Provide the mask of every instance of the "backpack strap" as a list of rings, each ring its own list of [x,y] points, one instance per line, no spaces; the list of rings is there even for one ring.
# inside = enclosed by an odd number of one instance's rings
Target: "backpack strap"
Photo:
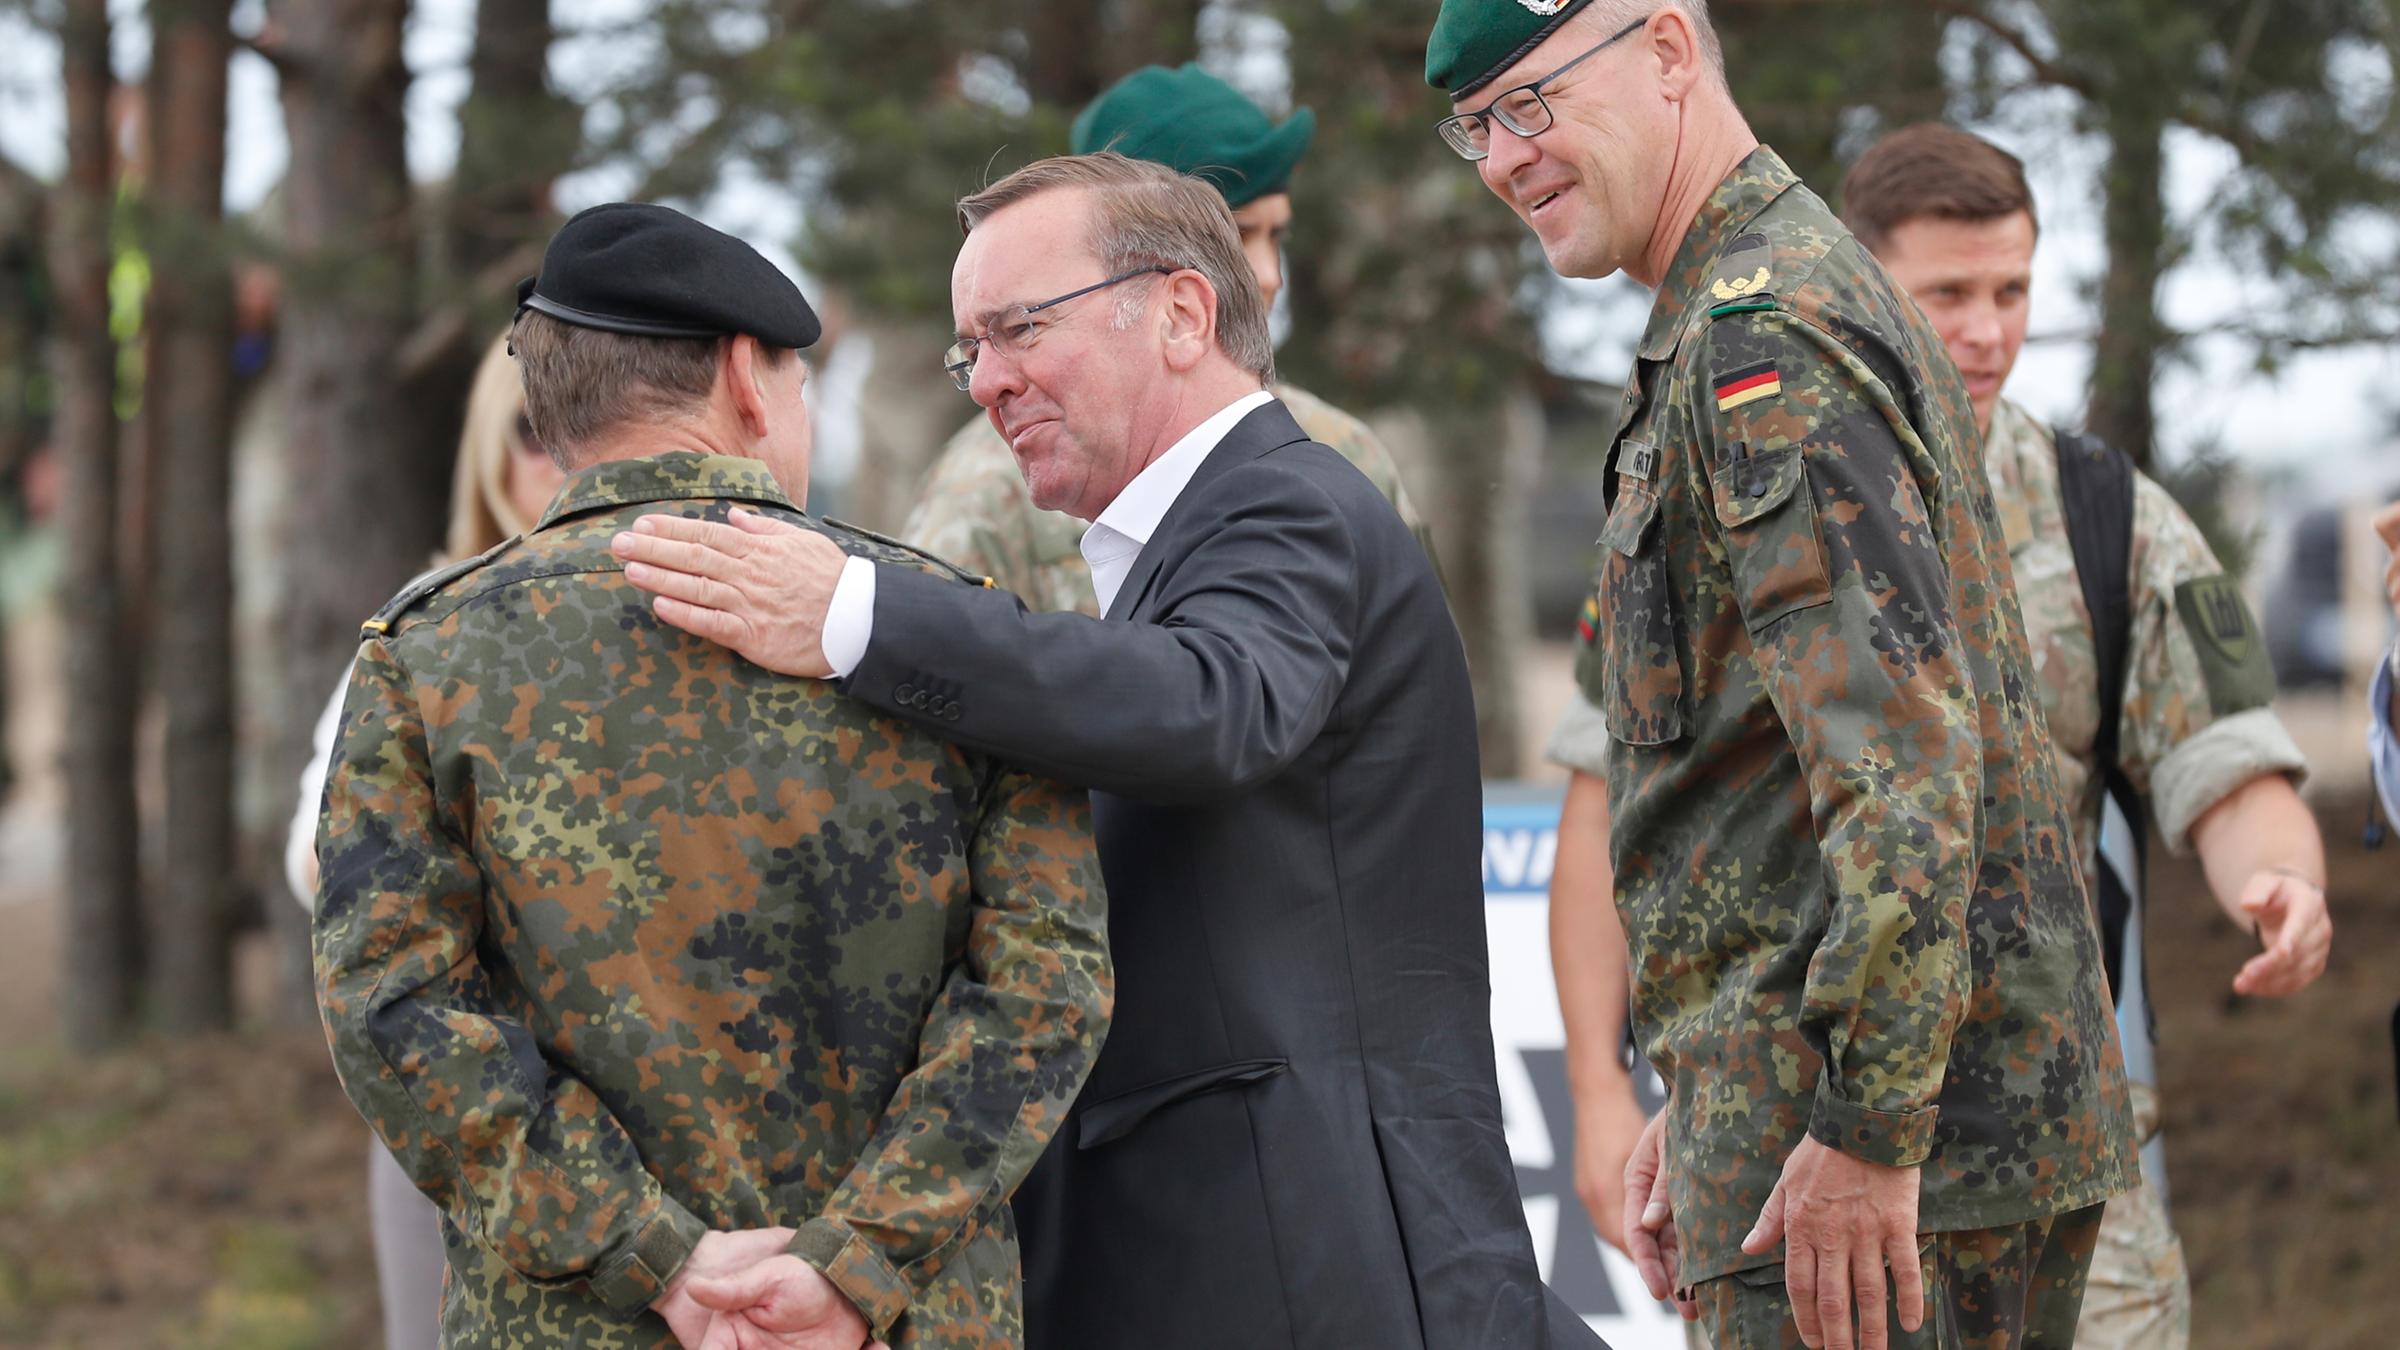
[[[2093,438],[2060,429],[2054,435],[2060,471],[2062,505],[2081,590],[2092,623],[2098,678],[2100,713],[2094,747],[2095,768],[2132,829],[2137,866],[2146,875],[2148,815],[2141,798],[2120,766],[2122,708],[2129,665],[2132,613],[2131,556],[2136,472],[2130,456]],[[2126,927],[2139,898],[2103,860],[2092,879],[2112,1000],[2121,997]]]

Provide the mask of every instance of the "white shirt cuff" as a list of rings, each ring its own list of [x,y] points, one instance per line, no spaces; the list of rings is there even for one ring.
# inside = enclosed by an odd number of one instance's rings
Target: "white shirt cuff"
[[[871,640],[876,593],[875,564],[854,555],[845,561],[826,614],[820,643],[835,679],[847,678],[862,661]]]

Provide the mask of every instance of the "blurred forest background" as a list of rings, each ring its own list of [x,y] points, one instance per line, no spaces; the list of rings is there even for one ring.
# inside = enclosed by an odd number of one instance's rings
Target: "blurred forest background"
[[[1537,677],[1588,561],[1590,425],[1610,397],[1544,339],[1563,297],[1520,225],[1429,131],[1447,107],[1420,79],[1435,0],[609,0],[474,0],[453,170],[426,182],[408,168],[411,0],[0,0],[0,19],[50,39],[66,144],[56,171],[0,160],[0,700],[18,736],[0,744],[0,795],[18,783],[1,835],[0,1063],[0,1343],[362,1344],[374,1296],[344,1221],[357,1135],[309,1032],[304,924],[276,866],[313,715],[342,673],[360,623],[439,547],[466,383],[577,184],[701,208],[734,192],[790,202],[797,232],[780,240],[830,323],[820,362],[857,359],[850,421],[822,472],[842,516],[896,527],[936,446],[973,410],[937,385],[958,196],[1064,144],[1075,111],[1137,65],[1198,59],[1275,111],[1311,104],[1321,129],[1299,176],[1282,364],[1289,377],[1386,429],[1433,521],[1475,674],[1488,774],[1527,774],[1548,714]],[[1760,133],[1829,197],[1845,162],[1884,129],[1913,120],[2060,116],[2097,156],[2087,429],[2149,460],[2159,446],[2159,378],[2201,340],[2234,341],[2263,370],[2307,352],[2392,343],[2400,328],[2400,0],[1716,0],[1734,87]],[[227,213],[228,73],[239,61],[273,71],[289,152],[281,181],[254,210]],[[2243,1310],[2319,1301],[2384,1312],[2288,1341],[2207,1333],[2203,1345],[2356,1344],[2391,1325],[2392,1290],[2320,1262],[2295,1289],[2238,1286]],[[2383,1069],[2353,1053],[2306,1071],[2339,1097],[2315,1122],[2366,1141],[2321,1145],[2392,1187],[2388,1085],[2377,1135],[2351,1099]],[[2197,329],[2169,322],[2161,286],[2202,255],[2273,291],[2276,305]],[[120,1220],[158,1229],[160,1196],[192,1212],[263,1216],[206,1239],[158,1232],[94,1277],[65,1233]],[[2175,479],[2235,555],[2254,535],[2220,507],[2235,466],[2180,446]],[[2202,141],[2231,168],[2198,209],[2170,210],[2166,154],[2177,141]],[[259,1167],[194,1168],[127,1196],[125,1172],[189,1146],[244,1157],[266,1139]],[[146,1259],[183,1269],[181,1340],[148,1340]],[[2388,883],[2354,932],[2382,933],[2377,969],[2394,968]],[[2357,838],[2354,801],[2325,807],[2334,842]],[[2306,1009],[2273,1025],[2318,1039]]]

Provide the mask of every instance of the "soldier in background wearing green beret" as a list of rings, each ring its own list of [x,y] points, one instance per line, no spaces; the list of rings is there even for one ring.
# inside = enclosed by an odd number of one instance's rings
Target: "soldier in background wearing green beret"
[[[1561,275],[1626,274],[1658,290],[1609,451],[1610,503],[1579,685],[1606,720],[1615,897],[1627,936],[1637,1039],[1671,1091],[1626,1168],[1626,1236],[1655,1295],[1673,1295],[1719,1346],[2069,1346],[2104,1202],[2135,1180],[2128,1093],[2087,898],[1965,386],[1925,316],[1835,217],[1748,128],[1731,96],[1702,0],[1445,0],[1427,47],[1427,77],[1455,106],[1438,132],[1528,224]]]
[[[1019,1267],[1007,1203],[1092,1067],[1111,1008],[1103,894],[1086,797],[878,713],[824,682],[784,678],[658,622],[609,550],[609,539],[649,513],[723,519],[733,506],[829,534],[844,550],[952,575],[926,558],[802,517],[810,441],[801,358],[820,326],[795,286],[749,247],[663,207],[611,203],[567,222],[526,291],[512,340],[535,433],[571,476],[528,534],[413,583],[366,626],[328,775],[314,939],[318,1002],[343,1088],[445,1220],[442,1344],[455,1350],[664,1350],[772,1333],[813,1350],[979,1350],[1021,1343]]]
[[[1216,187],[1231,208],[1248,259],[1269,308],[1283,284],[1282,250],[1292,219],[1289,179],[1314,136],[1314,112],[1300,107],[1279,127],[1231,86],[1192,63],[1178,68],[1147,66],[1121,79],[1081,113],[1071,128],[1074,154],[1111,150],[1199,176]],[[987,418],[979,416],[961,428],[941,451],[901,535],[908,542],[973,572],[985,574],[1038,611],[1072,611],[1099,617],[1093,584],[1079,545],[1087,523],[1034,505],[1010,448]],[[1362,421],[1295,386],[1279,382],[1272,389],[1304,431],[1352,461],[1386,497],[1432,556],[1431,530],[1421,518],[1388,451]]]

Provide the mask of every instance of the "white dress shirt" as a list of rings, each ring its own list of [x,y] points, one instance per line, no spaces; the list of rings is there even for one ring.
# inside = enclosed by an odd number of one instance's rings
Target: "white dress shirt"
[[[1188,432],[1126,485],[1086,530],[1079,547],[1091,571],[1102,614],[1109,610],[1139,553],[1207,457],[1237,423],[1273,398],[1263,389],[1233,401]],[[868,560],[854,556],[845,561],[826,615],[820,643],[835,678],[846,678],[862,660],[871,642],[875,595],[875,568]]]

